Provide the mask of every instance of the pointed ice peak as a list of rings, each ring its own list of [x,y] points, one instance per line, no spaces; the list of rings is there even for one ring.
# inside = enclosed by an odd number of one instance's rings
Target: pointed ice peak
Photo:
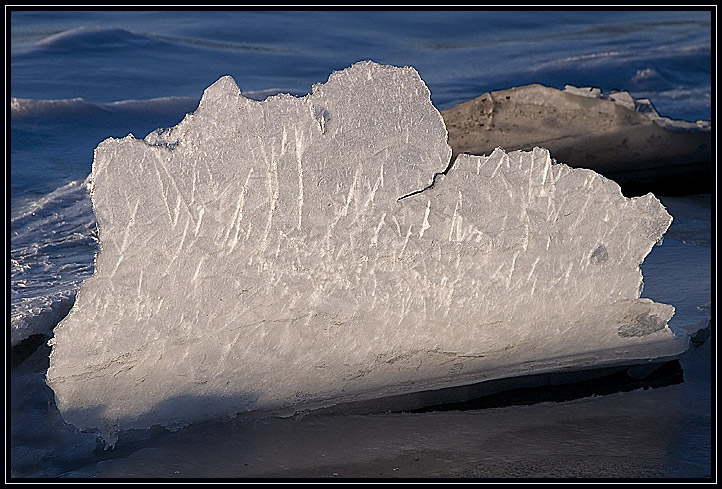
[[[228,104],[234,102],[240,97],[243,97],[241,91],[233,78],[229,75],[225,75],[220,78],[205,90],[201,98],[199,105],[199,110],[211,105],[214,107],[219,107],[223,104]]]

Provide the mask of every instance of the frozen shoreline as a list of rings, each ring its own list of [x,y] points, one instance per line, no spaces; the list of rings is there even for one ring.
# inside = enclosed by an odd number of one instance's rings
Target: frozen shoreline
[[[388,413],[372,415],[309,415],[285,418],[243,419],[197,424],[175,432],[156,429],[124,435],[115,449],[106,451],[95,444],[92,434],[80,434],[59,425],[54,405],[43,423],[35,419],[39,439],[45,439],[42,450],[13,452],[14,477],[105,479],[244,479],[318,479],[425,478],[703,478],[710,477],[711,450],[709,437],[711,376],[710,366],[711,344],[707,342],[679,359],[685,376],[684,383],[570,400],[493,408],[415,413]],[[24,366],[21,381],[27,387],[31,375]],[[37,355],[33,361],[43,363]]]
[[[708,420],[709,388],[700,360],[710,355],[708,343],[705,350],[684,357],[683,363],[687,377],[685,383],[662,388],[578,399],[561,403],[552,402],[506,408],[412,414],[399,413],[364,416],[307,417],[299,420],[277,418],[251,424],[229,423],[224,427],[235,435],[223,448],[201,444],[206,453],[198,458],[196,443],[223,426],[192,427],[185,433],[172,434],[127,458],[100,462],[85,473],[100,477],[275,478],[638,478],[709,477],[710,447],[704,443],[704,419]],[[696,437],[698,445],[675,447],[686,436]],[[172,447],[190,447],[176,450],[171,464],[165,465],[165,458]],[[650,423],[639,423],[639,410],[649,410]],[[71,476],[84,476],[81,470]]]

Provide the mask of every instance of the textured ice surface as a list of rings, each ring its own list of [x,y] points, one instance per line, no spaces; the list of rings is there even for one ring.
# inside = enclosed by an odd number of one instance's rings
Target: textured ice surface
[[[654,196],[625,199],[617,184],[589,170],[553,165],[547,150],[505,153],[500,148],[487,157],[460,155],[444,176],[451,153],[443,120],[430,101],[429,91],[415,70],[362,62],[335,74],[303,99],[281,94],[259,102],[243,97],[231,77],[223,77],[206,90],[197,110],[173,128],[138,138],[108,139],[96,148],[91,180],[100,244],[94,275],[83,282],[71,313],[56,327],[47,379],[65,419],[83,429],[99,428],[106,437],[115,430],[160,425],[174,427],[215,416],[249,411],[283,412],[535,372],[591,366],[675,355],[685,349],[687,340],[666,327],[674,307],[639,298],[643,279],[638,266],[667,229],[672,219]]]

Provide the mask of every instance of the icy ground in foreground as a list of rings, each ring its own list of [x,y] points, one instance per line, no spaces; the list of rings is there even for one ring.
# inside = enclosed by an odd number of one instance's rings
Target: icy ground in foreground
[[[65,419],[81,429],[98,429],[111,444],[116,430],[162,425],[173,429],[195,421],[247,411],[286,413],[347,402],[523,374],[675,356],[687,348],[688,338],[666,326],[675,308],[640,298],[642,279],[639,265],[669,227],[672,218],[653,195],[626,199],[616,183],[590,171],[553,163],[547,150],[507,153],[499,148],[488,156],[460,155],[444,175],[451,153],[443,120],[430,101],[429,91],[415,70],[362,62],[334,74],[305,98],[278,95],[259,102],[243,97],[231,77],[223,77],[206,90],[198,108],[174,128],[156,131],[144,138],[107,139],[97,147],[90,180],[100,242],[94,275],[83,282],[71,312],[56,328],[47,379]]]

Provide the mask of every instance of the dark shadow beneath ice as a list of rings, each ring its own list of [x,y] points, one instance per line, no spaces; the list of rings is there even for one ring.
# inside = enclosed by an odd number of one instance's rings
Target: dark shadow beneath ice
[[[173,471],[165,474],[181,460],[195,452],[193,446],[201,450],[210,450],[229,441],[228,437],[239,440],[235,451],[249,459],[238,467],[238,475],[245,474],[245,470],[272,470],[270,467],[252,465],[259,463],[252,456],[268,444],[279,443],[272,452],[277,453],[281,462],[297,448],[305,445],[305,436],[313,436],[320,449],[332,443],[324,433],[328,424],[341,426],[351,447],[367,439],[361,437],[359,441],[347,432],[345,426],[367,420],[380,419],[373,416],[323,416],[332,410],[319,410],[317,413],[294,419],[270,419],[266,422],[240,417],[234,420],[204,422],[173,432],[158,426],[145,430],[126,430],[121,432],[114,449],[105,449],[101,440],[97,438],[94,448],[89,445],[90,440],[61,428],[59,419],[45,424],[45,430],[68,432],[58,440],[55,455],[47,454],[45,459],[31,470],[18,461],[20,466],[14,468],[14,477],[113,477],[127,470],[138,470],[147,477],[147,474],[134,464],[142,463],[146,456],[158,452],[161,461],[170,456],[170,461],[164,464],[155,459],[148,461],[150,473],[161,477],[174,475]],[[416,401],[427,395],[427,404],[410,412],[417,413],[436,411],[464,411],[481,413],[483,409],[519,405],[528,405],[544,402],[560,402],[592,396],[599,396],[638,389],[647,389],[682,383],[683,375],[679,360],[654,365],[644,364],[646,371],[641,372],[639,367],[618,367],[607,371],[567,373],[567,376],[544,374],[482,383],[487,394],[477,397],[467,397],[464,401],[443,403],[439,400],[480,392],[480,385],[417,394]],[[379,410],[369,404],[356,406],[357,414],[406,412],[410,410],[394,409],[378,400]],[[191,472],[181,471],[181,476],[197,473],[207,477],[209,472],[199,463],[189,468],[186,462],[179,464]],[[64,454],[68,447],[79,445],[86,456],[70,457]],[[298,431],[296,443],[287,448],[285,436],[290,436],[288,428]],[[276,428],[284,433],[264,441]],[[175,454],[179,444],[186,447],[182,454]],[[580,379],[580,375],[600,375],[595,378]],[[199,402],[203,400],[189,398],[183,402]],[[386,423],[387,416],[382,416],[379,422]],[[303,456],[299,455],[301,462],[309,463]],[[54,406],[47,406],[53,412],[57,411]]]
[[[49,338],[44,334],[35,334],[30,336],[11,348],[10,353],[10,359],[12,367],[15,367],[19,365],[33,354],[37,350],[48,341]]]
[[[473,410],[503,407],[517,405],[529,405],[545,402],[563,402],[586,397],[599,396],[642,389],[655,388],[683,383],[683,370],[678,360],[673,360],[668,362],[648,367],[656,367],[654,371],[642,378],[638,378],[634,367],[596,378],[561,384],[550,384],[516,388],[508,388],[503,391],[464,401],[443,403],[412,410],[411,412],[418,413],[438,411],[463,410]],[[506,382],[509,386],[514,384]]]
[[[654,363],[541,373],[491,380],[460,386],[398,395],[364,401],[347,403],[316,410],[314,414],[370,414],[406,412],[417,413],[458,410],[474,410],[521,405],[531,405],[543,402],[563,402],[588,397],[605,395],[642,389],[663,387],[682,383],[684,379],[682,368],[678,359],[667,359]]]

